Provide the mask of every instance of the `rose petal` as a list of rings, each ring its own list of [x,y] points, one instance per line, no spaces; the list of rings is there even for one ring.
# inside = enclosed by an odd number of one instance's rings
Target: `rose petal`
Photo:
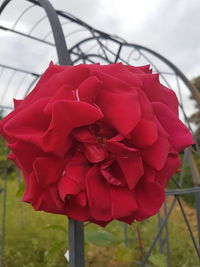
[[[173,147],[175,149],[179,152],[181,151],[188,146],[194,144],[193,138],[191,134],[187,128],[179,119],[174,112],[170,110],[167,106],[161,103],[155,102],[152,105],[158,120],[169,135],[169,140]]]
[[[97,104],[101,109],[105,117],[112,126],[123,135],[127,134],[136,126],[139,121],[141,116],[140,107],[136,90],[133,88],[129,87],[121,82],[116,83],[118,82],[111,77],[110,79],[102,75],[98,75],[99,79],[103,82],[104,90],[102,89],[97,98]]]
[[[128,216],[137,210],[138,206],[136,200],[134,192],[126,188],[121,187],[117,187],[111,186],[111,194],[112,212],[112,218],[115,219],[119,219],[117,218]]]
[[[107,157],[107,153],[105,149],[102,144],[99,143],[95,144],[86,144],[85,142],[84,146],[85,150],[85,155],[89,162],[93,163],[97,163],[102,161]]]
[[[44,106],[48,103],[49,99],[50,98],[43,98],[43,99],[36,101],[36,102],[17,113],[9,120],[7,122],[4,127],[5,134],[18,140],[20,140],[34,144],[37,146],[42,147],[42,139],[41,139],[43,134],[49,126],[50,120],[49,116],[45,115],[43,112]]]
[[[133,189],[137,183],[138,181],[144,173],[142,160],[140,156],[139,157],[137,153],[133,154],[132,154],[127,157],[119,157],[118,156],[117,161],[126,179],[129,189]]]
[[[108,183],[102,177],[99,171],[97,166],[95,164],[89,171],[86,178],[87,190],[88,199],[91,216],[96,220],[104,221],[108,221],[111,220],[111,204],[110,191],[110,187]]]
[[[62,155],[68,151],[70,145],[70,141],[68,137],[69,133],[71,132],[73,128],[84,126],[95,122],[103,117],[101,111],[95,107],[87,103],[79,101],[70,101],[64,100],[55,103],[53,107],[52,118],[51,123],[48,129],[43,137],[44,148],[46,152],[52,152],[58,155]]]
[[[77,195],[81,190],[80,186],[74,181],[71,179],[66,175],[64,176],[63,176],[60,180],[58,184],[58,190],[60,198],[65,202],[65,198],[69,195]]]
[[[97,77],[95,76],[90,76],[90,77],[83,81],[78,88],[78,92],[80,100],[89,103],[95,103],[96,97],[99,92],[99,91],[101,88],[101,83]]]
[[[59,178],[61,178],[62,173],[64,169],[65,164],[64,160],[62,160],[59,158],[53,156],[51,157],[37,157],[33,164],[35,175],[39,185],[44,188],[45,188],[51,185],[52,184],[56,183]]]
[[[165,166],[158,172],[156,174],[156,181],[157,181],[164,187],[166,187],[167,183],[172,176],[173,174],[177,172],[181,165],[180,159],[177,152],[176,154],[175,152],[173,153],[169,153],[169,155],[166,162]]]
[[[76,152],[74,156],[69,160],[68,161],[65,172],[70,179],[77,183],[81,190],[85,190],[85,183],[86,175],[89,169],[89,165],[84,156],[82,153]]]
[[[145,168],[145,172],[144,176],[140,180],[135,189],[135,192],[138,205],[138,209],[135,213],[135,219],[138,220],[143,220],[150,216],[151,216],[158,212],[163,202],[164,202],[165,196],[164,190],[159,183],[155,182],[155,171],[153,171],[153,169],[146,166]]]
[[[157,126],[153,121],[145,119],[141,119],[140,121],[132,132],[131,135],[132,143],[134,147],[139,148],[141,149],[152,145],[157,140],[158,136],[158,131]]]
[[[142,150],[141,153],[143,160],[158,171],[161,170],[166,162],[170,147],[170,145],[168,139],[162,136],[159,136],[156,142],[151,146],[147,148]]]

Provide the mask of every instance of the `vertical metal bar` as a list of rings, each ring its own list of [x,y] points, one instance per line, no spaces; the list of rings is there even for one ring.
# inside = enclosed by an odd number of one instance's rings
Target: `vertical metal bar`
[[[168,221],[167,219],[165,226],[165,238],[166,254],[166,267],[170,267],[170,249],[169,236],[168,225]],[[166,202],[165,200],[164,205],[163,207],[165,216],[167,215],[167,200]]]
[[[123,224],[124,238],[124,242],[126,247],[130,246],[129,245],[129,241],[128,230],[128,225],[124,223]]]
[[[71,219],[70,218],[68,222],[69,224],[69,259],[70,267],[84,267],[84,246],[83,248],[84,240],[84,236],[83,234],[84,230],[84,226],[82,222],[76,221]]]
[[[72,65],[72,63],[68,49],[66,44],[65,39],[61,25],[59,21],[58,16],[55,10],[48,0],[38,0],[38,2],[37,2],[33,0],[28,0],[28,1],[36,4],[42,6],[45,10],[51,26],[54,38],[58,56],[59,64],[64,65]],[[84,229],[83,224],[84,223],[70,219],[68,223],[69,225],[68,233],[69,237],[69,257],[70,267],[84,267]]]
[[[158,240],[159,246],[159,253],[162,253],[163,249],[163,245],[162,232],[159,237],[159,242]],[[161,215],[159,210],[159,214],[158,212],[157,217],[158,222],[157,225],[158,229],[160,229],[160,227],[162,220]]]

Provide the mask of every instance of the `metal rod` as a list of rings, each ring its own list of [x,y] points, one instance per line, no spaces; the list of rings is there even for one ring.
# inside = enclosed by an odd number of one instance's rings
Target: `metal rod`
[[[192,194],[190,193],[200,193],[200,187],[195,187],[191,188],[179,189],[169,190],[169,189],[165,191],[165,194],[166,196],[175,195]]]
[[[69,224],[69,261],[70,267],[84,267],[84,237],[83,233],[84,231],[84,226],[82,222],[76,221],[71,219],[70,218],[68,222]]]
[[[141,267],[145,267],[148,260],[156,244],[159,239],[160,235],[162,232],[163,228],[165,225],[175,205],[177,198],[176,200],[176,195],[165,217],[162,222],[158,231],[155,238],[154,239],[151,245],[151,246],[145,256],[141,264]]]
[[[55,42],[58,58],[60,64],[63,65],[72,65],[72,63],[68,49],[66,43],[63,31],[56,12],[52,5],[51,5],[49,1],[45,0],[39,0],[36,2],[37,6],[38,4],[44,8],[48,17],[52,30]],[[84,267],[84,230],[83,223],[81,222],[69,219],[69,257],[70,267]],[[34,2],[36,1],[29,0],[27,1],[31,2],[36,3]]]
[[[40,76],[40,74],[32,72],[22,69],[10,66],[4,64],[0,64],[0,67],[16,71],[32,75],[38,77]]]
[[[167,219],[165,226],[165,238],[166,254],[166,267],[170,267],[171,266],[170,261],[170,248],[169,233],[168,221]],[[163,208],[164,210],[165,218],[167,214],[167,201],[165,201],[164,204]]]
[[[191,238],[197,253],[198,258],[200,259],[200,252],[196,243],[193,233],[186,215],[182,204],[179,197],[177,195],[177,200],[181,210],[183,217],[187,227],[190,234],[190,236]]]

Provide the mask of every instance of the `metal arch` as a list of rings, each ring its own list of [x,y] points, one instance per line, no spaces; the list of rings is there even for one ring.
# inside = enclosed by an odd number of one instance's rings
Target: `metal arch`
[[[0,16],[1,14],[6,7],[11,1],[12,0],[4,0],[4,1],[0,7]]]
[[[35,5],[31,5],[29,6],[22,12],[13,25],[12,29],[14,30],[20,20],[28,11],[34,7],[35,7]]]
[[[27,34],[22,32],[10,29],[4,26],[0,26],[0,30],[3,30],[11,32],[19,35],[25,37],[29,38],[36,41],[41,42],[48,45],[53,46],[54,46],[56,45],[52,43],[41,39]]]
[[[43,37],[42,41],[43,39],[44,41],[52,34],[52,30],[51,30]],[[72,23],[71,21],[67,21],[62,23],[61,24],[62,28],[64,25]]]
[[[56,47],[58,57],[60,65],[71,65],[71,60],[67,47],[62,28],[59,21],[58,16],[55,10],[51,4],[48,0],[37,0],[39,1],[31,0],[26,0],[34,4],[43,7],[46,13],[50,23],[52,29]]]
[[[46,14],[45,16],[41,17],[33,26],[28,33],[28,35],[32,35],[30,34],[36,29],[39,24],[47,18]]]

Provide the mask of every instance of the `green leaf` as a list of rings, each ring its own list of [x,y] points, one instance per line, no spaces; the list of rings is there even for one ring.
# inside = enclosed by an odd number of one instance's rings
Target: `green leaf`
[[[116,252],[115,253],[115,259],[118,261],[125,262],[129,262],[133,261],[134,257],[135,259],[135,254],[134,250],[126,247],[125,246],[124,244],[120,244],[117,248]]]
[[[66,232],[66,228],[64,226],[53,224],[47,224],[47,225],[39,230],[39,231],[48,230],[49,229],[63,231],[65,234]]]
[[[85,241],[93,244],[97,246],[105,246],[110,245],[110,244],[115,242],[116,240],[115,236],[112,234],[108,232],[103,230],[91,231],[87,230],[89,231],[85,231]]]
[[[18,187],[16,194],[17,197],[22,197],[24,193],[25,189],[25,186],[24,181],[21,181]]]
[[[46,262],[50,260],[50,258],[51,260],[53,256],[63,248],[66,246],[66,241],[62,241],[57,243],[47,251],[45,252],[44,257],[44,261]]]
[[[154,254],[154,255],[152,254],[149,259],[149,261],[155,265],[157,267],[165,267],[166,265],[166,256],[162,254]]]

